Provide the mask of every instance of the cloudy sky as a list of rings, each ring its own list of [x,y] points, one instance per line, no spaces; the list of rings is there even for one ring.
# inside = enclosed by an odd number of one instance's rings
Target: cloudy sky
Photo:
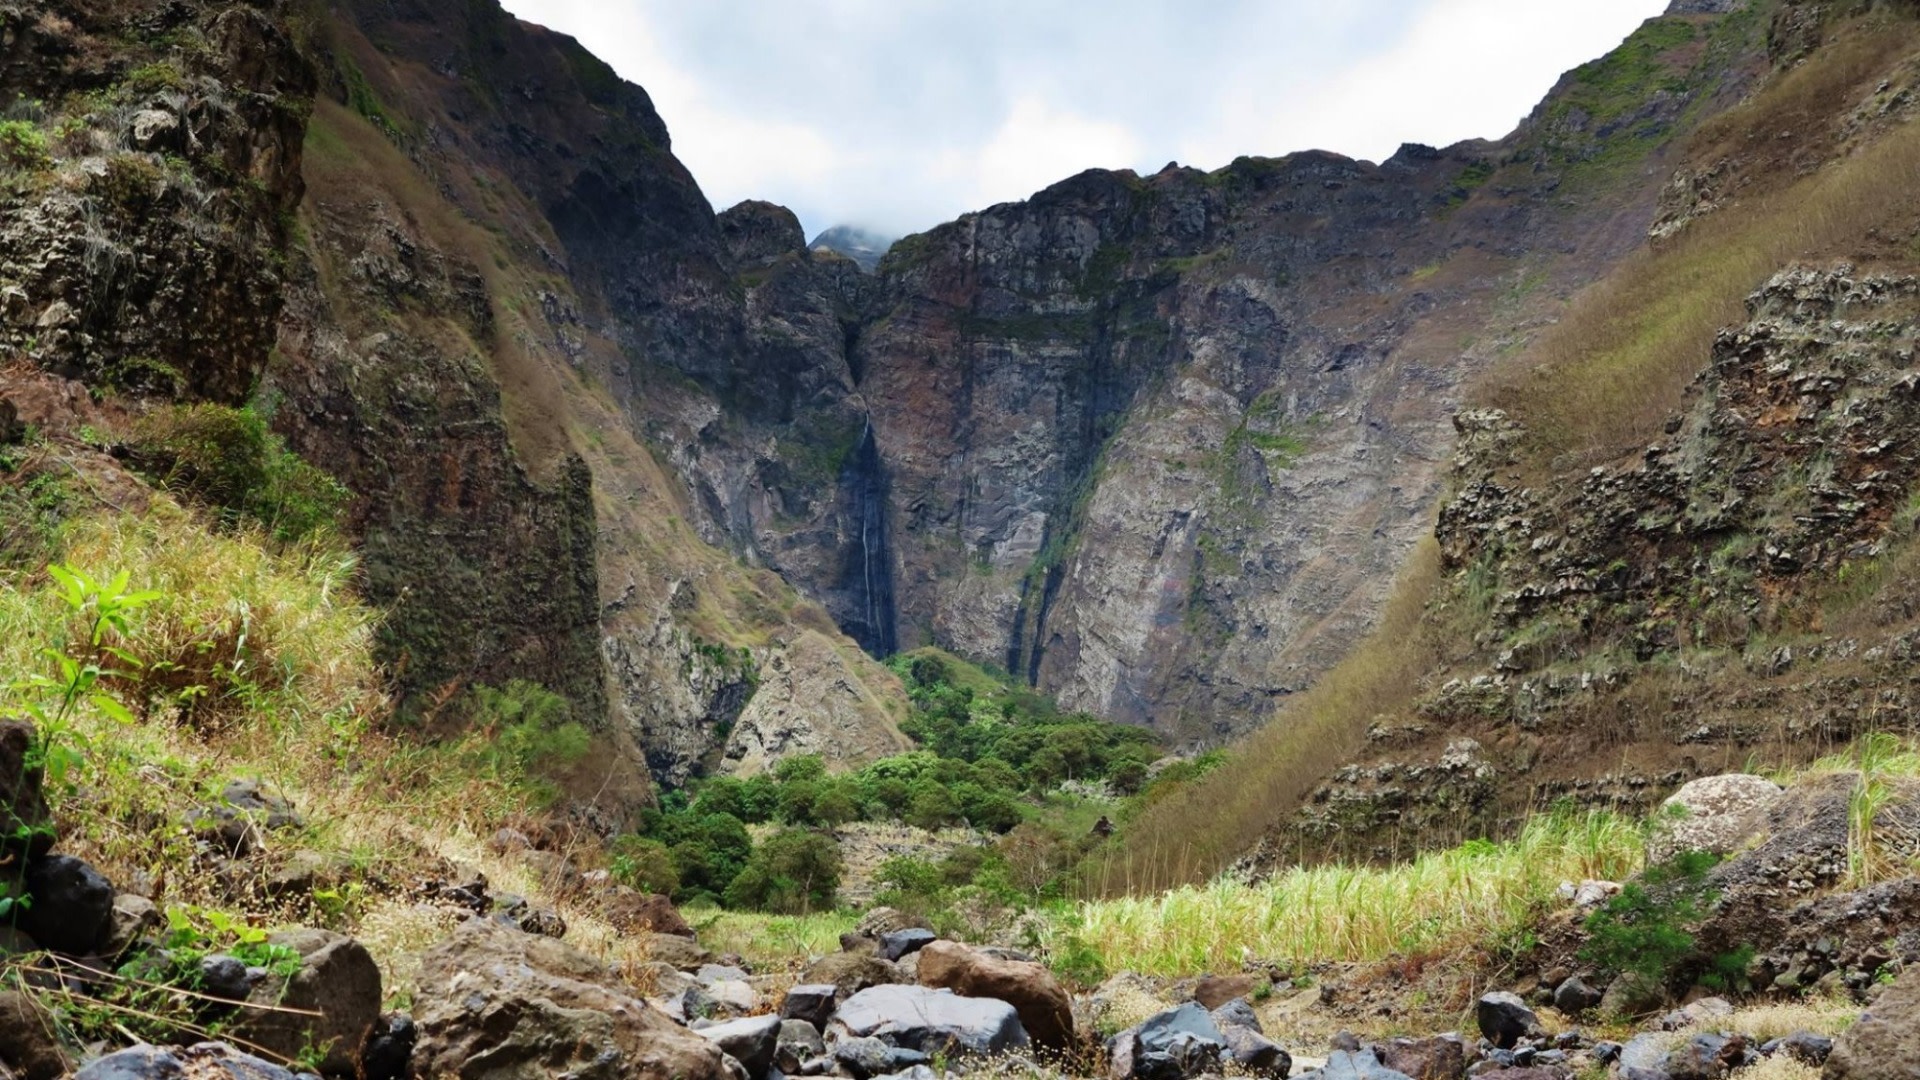
[[[1151,173],[1172,159],[1211,170],[1243,154],[1270,155],[1316,147],[1377,161],[1408,140],[1436,145],[1507,133],[1564,71],[1609,50],[1668,0],[984,0],[504,0],[517,16],[572,34],[652,95],[684,160],[718,210],[746,198],[767,198],[796,209],[810,235],[836,223],[858,223],[892,234],[917,231],[972,209],[1018,198],[1088,167],[1129,167]]]

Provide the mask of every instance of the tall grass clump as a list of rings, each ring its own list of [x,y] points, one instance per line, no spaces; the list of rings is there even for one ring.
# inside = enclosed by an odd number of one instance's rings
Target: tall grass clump
[[[1369,961],[1470,947],[1496,948],[1525,934],[1564,880],[1623,879],[1643,864],[1644,833],[1636,822],[1609,812],[1563,812],[1539,814],[1511,842],[1476,841],[1387,868],[1336,864],[1292,867],[1253,885],[1224,876],[1204,885],[1179,887],[1158,896],[1082,902],[1066,920],[1074,948],[1092,948],[1104,969],[1171,975],[1208,970],[1238,970],[1247,956],[1295,967],[1323,961]]]
[[[1812,773],[1855,774],[1856,778],[1849,800],[1848,887],[1859,888],[1915,872],[1916,866],[1910,859],[1903,866],[1880,841],[1876,823],[1881,811],[1896,797],[1895,781],[1920,779],[1920,748],[1888,732],[1873,732],[1859,738],[1850,750],[1817,760],[1808,769]]]

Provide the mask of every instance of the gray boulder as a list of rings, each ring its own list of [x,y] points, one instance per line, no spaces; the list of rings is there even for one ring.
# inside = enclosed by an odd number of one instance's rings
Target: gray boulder
[[[817,1029],[823,1029],[832,1016],[839,991],[837,987],[830,983],[796,985],[787,992],[781,1011],[782,1018],[805,1021]]]
[[[780,1017],[768,1015],[730,1021],[699,1029],[698,1034],[712,1042],[745,1067],[749,1080],[763,1080],[774,1065],[782,1028]]]
[[[1794,1031],[1780,1042],[1779,1051],[1804,1064],[1817,1068],[1822,1067],[1831,1055],[1834,1047],[1834,1040],[1809,1031]]]
[[[1577,975],[1564,980],[1553,992],[1554,1007],[1564,1013],[1571,1015],[1582,1013],[1599,1006],[1604,997],[1604,992],[1591,986]]]
[[[1458,1080],[1466,1075],[1467,1057],[1465,1044],[1457,1036],[1438,1036],[1429,1038],[1395,1038],[1377,1049],[1377,1055],[1383,1066],[1418,1080]]]
[[[814,1024],[802,1019],[783,1019],[780,1024],[775,1057],[776,1066],[783,1072],[796,1075],[802,1071],[806,1063],[825,1053],[825,1045],[820,1032]]]
[[[1237,1074],[1286,1080],[1292,1066],[1291,1055],[1278,1044],[1257,1031],[1245,1026],[1235,1025],[1221,1029],[1227,1048],[1227,1059],[1234,1067]]]
[[[1482,996],[1476,1005],[1476,1020],[1481,1033],[1498,1048],[1511,1049],[1523,1038],[1540,1034],[1542,1030],[1536,1015],[1518,995],[1498,991]]]
[[[267,943],[290,950],[299,960],[299,969],[287,979],[269,977],[253,982],[247,1001],[262,1008],[248,1011],[232,1031],[235,1038],[292,1060],[313,1047],[325,1050],[318,1070],[329,1075],[356,1075],[362,1045],[380,1019],[383,996],[381,971],[365,947],[351,938],[325,930],[301,929],[270,935]]]
[[[948,1056],[988,1056],[1027,1048],[1030,1040],[1012,1005],[992,999],[960,997],[947,990],[903,985],[884,985],[865,989],[848,998],[832,1021],[833,1029],[853,1037],[877,1037],[890,1045],[930,1053],[942,1053]]]
[[[1331,1054],[1322,1068],[1313,1072],[1302,1074],[1300,1080],[1394,1080],[1411,1080],[1411,1078],[1384,1065],[1372,1050],[1362,1049],[1357,1051],[1337,1050]]]
[[[294,1080],[294,1074],[282,1067],[237,1050],[227,1044],[209,1042],[178,1050],[166,1050],[144,1044],[99,1058],[74,1074],[74,1080]]]
[[[1111,1078],[1115,1080],[1177,1080],[1202,1073],[1218,1072],[1230,1051],[1226,1036],[1214,1022],[1203,1005],[1191,1001],[1152,1016],[1138,1026],[1119,1033],[1107,1042]]]
[[[1230,1028],[1238,1027],[1249,1029],[1257,1033],[1264,1034],[1264,1030],[1250,1003],[1244,998],[1234,998],[1216,1008],[1209,1014],[1216,1027],[1220,1028],[1223,1032]]]
[[[883,934],[879,939],[879,956],[888,961],[899,961],[904,957],[916,952],[935,941],[937,937],[932,931],[924,928],[906,928]]]

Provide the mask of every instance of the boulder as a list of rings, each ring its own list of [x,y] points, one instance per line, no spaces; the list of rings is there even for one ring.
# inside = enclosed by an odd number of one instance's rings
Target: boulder
[[[1577,1015],[1599,1006],[1604,997],[1603,991],[1596,989],[1576,975],[1561,982],[1553,991],[1553,1003],[1555,1008],[1568,1015]]]
[[[1466,1075],[1467,1065],[1466,1047],[1458,1037],[1438,1036],[1429,1038],[1396,1038],[1378,1048],[1377,1057],[1386,1068],[1418,1080],[1459,1080]]]
[[[1803,1064],[1816,1068],[1822,1067],[1831,1055],[1835,1044],[1833,1039],[1825,1037],[1813,1032],[1801,1030],[1792,1033],[1780,1041],[1778,1051]]]
[[[1228,1052],[1226,1037],[1212,1021],[1206,1010],[1198,1002],[1188,1002],[1149,1018],[1141,1024],[1120,1033],[1108,1041],[1109,1071],[1113,1080],[1179,1080],[1196,1074],[1217,1072]]]
[[[760,994],[751,983],[743,980],[720,980],[707,985],[703,988],[718,1008],[716,1015],[744,1015],[758,1011],[763,1003]]]
[[[107,940],[101,951],[104,957],[117,958],[126,953],[143,938],[157,934],[166,927],[165,918],[151,901],[144,897],[129,893],[120,893],[114,897],[113,908]]]
[[[804,983],[796,985],[788,990],[781,1009],[781,1017],[788,1019],[808,1022],[816,1029],[824,1028],[831,1017],[839,994],[839,989],[834,983]]]
[[[1292,1059],[1286,1050],[1259,1032],[1245,1026],[1235,1025],[1221,1030],[1227,1047],[1226,1059],[1237,1075],[1259,1076],[1285,1080],[1291,1070]]]
[[[42,769],[33,764],[37,732],[33,725],[23,721],[0,721],[0,857],[9,855],[26,860],[40,859],[50,850],[55,837],[52,815],[44,794]]]
[[[889,961],[898,961],[904,957],[916,952],[935,941],[937,937],[931,930],[916,927],[904,929],[883,934],[879,939],[879,954],[882,959]]]
[[[794,1074],[800,1072],[806,1062],[816,1059],[825,1053],[825,1044],[818,1027],[814,1024],[802,1019],[784,1019],[780,1023],[776,1049],[775,1064],[783,1073]]]
[[[697,935],[667,897],[642,893],[627,886],[614,886],[600,903],[601,912],[609,924],[624,935],[653,934],[692,939]]]
[[[268,977],[255,982],[246,1002],[262,1008],[245,1010],[232,1031],[237,1039],[292,1060],[310,1049],[323,1050],[318,1070],[329,1075],[355,1075],[363,1045],[380,1018],[383,1000],[381,971],[364,946],[345,935],[317,929],[300,929],[270,935],[268,944],[289,949],[299,957],[300,969],[288,978]]]
[[[1248,996],[1260,985],[1260,981],[1249,975],[1237,975],[1225,976],[1209,975],[1201,979],[1194,989],[1193,998],[1209,1010],[1216,1010],[1231,1000]]]
[[[1667,1001],[1666,990],[1657,982],[1626,972],[1611,980],[1597,1009],[1605,1016],[1625,1017],[1640,1016],[1653,1012]]]
[[[1744,1037],[1702,1033],[1694,1036],[1669,1054],[1662,1069],[1673,1080],[1719,1080],[1727,1074],[1748,1064],[1753,1055]]]
[[[1617,1075],[1624,1080],[1665,1080],[1672,1039],[1651,1033],[1642,1033],[1632,1038],[1619,1048],[1616,1060],[1618,1064]]]
[[[1070,1047],[1074,1032],[1071,997],[1048,969],[1036,963],[994,959],[957,942],[937,941],[924,947],[919,956],[919,979],[922,986],[946,988],[966,997],[995,999],[1012,1005],[1028,1035],[1039,1046],[1059,1050]]]
[[[1542,1030],[1537,1017],[1519,996],[1509,992],[1497,991],[1482,996],[1476,1004],[1476,1022],[1482,1034],[1498,1048],[1511,1049],[1523,1038],[1539,1034]]]
[[[876,940],[886,934],[922,925],[919,921],[891,907],[881,906],[870,909],[865,913],[856,925],[854,933],[860,936]]]
[[[91,955],[105,945],[111,932],[115,894],[112,885],[90,865],[70,855],[52,855],[29,864],[22,883],[33,903],[17,918],[20,929],[49,951],[79,956]]]
[[[592,958],[552,938],[519,933],[478,918],[462,925],[449,939],[422,954],[413,1014],[420,1036],[412,1058],[414,1075],[479,1080],[511,1080],[544,1075],[618,1076],[647,1080],[733,1080],[724,1055],[712,1042],[683,1029],[622,987],[617,976]],[[620,1062],[620,1068],[609,1074],[609,1062]]]
[[[1367,1049],[1354,1050],[1337,1050],[1330,1054],[1324,1066],[1315,1072],[1302,1074],[1301,1080],[1312,1077],[1316,1080],[1410,1080],[1405,1075],[1382,1064],[1374,1052]]]
[[[1860,1020],[1835,1040],[1822,1069],[1823,1080],[1913,1080],[1916,1064],[1920,1062],[1920,964],[1909,968],[1881,993]]]
[[[140,1045],[99,1058],[74,1074],[74,1080],[294,1080],[294,1074],[287,1069],[238,1050],[227,1044],[209,1042],[182,1049],[163,1049],[146,1045]]]
[[[713,1043],[743,1066],[750,1080],[763,1080],[774,1065],[783,1023],[778,1016],[760,1016],[726,1022],[698,1029],[699,1036]]]
[[[68,1075],[70,1065],[57,1037],[54,1017],[24,993],[0,991],[0,1067],[0,1073],[9,1073],[23,1080],[51,1080]]]
[[[252,983],[247,964],[235,957],[224,954],[211,954],[202,958],[199,966],[200,986],[201,991],[212,997],[225,1001],[237,1002],[246,1000],[251,990]]]
[[[842,952],[827,955],[806,968],[800,978],[804,984],[833,984],[842,999],[872,987],[899,983],[901,978],[896,968],[876,956]]]
[[[831,1025],[834,1030],[853,1037],[876,1037],[894,1046],[954,1057],[971,1055],[987,1056],[1025,1048],[1031,1043],[1014,1007],[1004,1001],[958,996],[949,990],[907,985],[880,985],[857,992],[842,1004]]]
[[[638,936],[638,942],[643,953],[649,960],[665,963],[683,971],[693,972],[713,961],[712,953],[690,938],[660,933],[645,933]]]
[[[833,1060],[858,1080],[882,1075],[888,1072],[894,1048],[880,1038],[870,1037],[850,1037],[837,1040],[833,1048]]]
[[[1264,1034],[1264,1030],[1254,1010],[1246,998],[1241,997],[1232,999],[1213,1009],[1209,1015],[1217,1027],[1224,1031],[1232,1027],[1246,1028],[1258,1033]]]
[[[409,1075],[412,1058],[418,1037],[418,1029],[409,1015],[395,1013],[381,1018],[367,1040],[362,1060],[363,1080],[404,1080]]]
[[[1665,817],[1649,845],[1649,861],[1660,862],[1683,852],[1695,850],[1727,855],[1737,849],[1762,826],[1769,811],[1785,789],[1759,776],[1738,773],[1704,777],[1685,784],[1662,804],[1663,810],[1677,816]]]

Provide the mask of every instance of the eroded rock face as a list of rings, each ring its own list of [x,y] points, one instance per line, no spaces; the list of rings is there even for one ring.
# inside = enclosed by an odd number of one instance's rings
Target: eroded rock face
[[[510,1080],[532,1074],[641,1077],[650,1080],[730,1080],[722,1052],[714,1044],[674,1023],[621,988],[616,977],[591,958],[550,938],[527,935],[477,919],[464,924],[451,939],[423,954],[415,1016],[420,1038],[412,1057],[417,1074],[484,1080]]]

